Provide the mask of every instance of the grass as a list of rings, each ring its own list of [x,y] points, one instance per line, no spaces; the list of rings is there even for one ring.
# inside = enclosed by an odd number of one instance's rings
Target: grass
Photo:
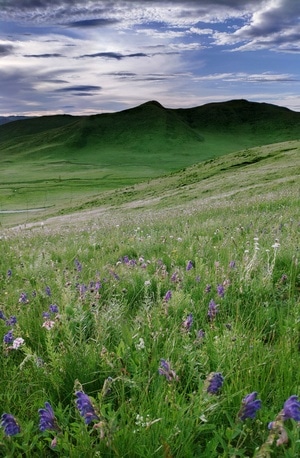
[[[166,109],[156,102],[149,102],[133,109],[111,114],[105,114],[86,117],[58,116],[43,117],[13,122],[0,126],[0,210],[25,210],[46,207],[45,215],[59,213],[70,207],[80,207],[88,201],[99,200],[105,191],[114,191],[172,173],[187,167],[238,151],[286,141],[299,140],[300,114],[272,105],[260,104],[239,100],[182,110]],[[8,221],[5,215],[3,225]]]
[[[16,222],[27,224],[10,229],[15,220],[10,219],[2,230],[0,253],[1,310],[6,319],[0,319],[0,336],[2,340],[0,393],[1,413],[12,413],[20,426],[20,432],[10,437],[0,428],[0,455],[7,457],[63,456],[68,457],[217,457],[294,457],[299,455],[299,433],[300,405],[296,403],[294,419],[283,420],[279,414],[290,395],[300,396],[299,311],[300,289],[299,250],[299,141],[244,150],[204,162],[155,180],[104,192],[71,205],[61,214],[45,220],[43,225],[29,214]],[[75,402],[78,390],[87,393],[97,418],[86,424]],[[262,404],[254,418],[240,419],[243,399],[254,390]],[[54,410],[53,429],[39,430],[39,410],[44,407],[48,401]],[[207,392],[212,373],[221,373],[224,380],[216,393]],[[2,339],[12,328],[14,339],[21,337],[25,342],[16,349]],[[211,300],[218,304],[218,311],[212,319],[207,316]],[[166,376],[160,373],[162,358],[170,365]],[[16,324],[7,323],[11,316],[16,316]],[[49,307],[56,304],[59,311],[52,312]],[[276,423],[270,431],[267,425],[276,419]],[[192,315],[192,324],[186,325],[188,315]],[[275,445],[280,437],[284,443]]]

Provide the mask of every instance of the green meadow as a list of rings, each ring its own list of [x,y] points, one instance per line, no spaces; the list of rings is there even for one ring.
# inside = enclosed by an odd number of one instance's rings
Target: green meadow
[[[253,105],[243,100],[187,110],[167,110],[154,102],[118,114],[76,119],[69,117],[26,120],[1,126],[1,210],[27,210],[23,213],[1,213],[0,266],[0,335],[2,346],[0,357],[0,457],[80,457],[245,458],[300,457],[300,273],[299,260],[300,226],[299,185],[300,159],[299,115],[274,107]]]

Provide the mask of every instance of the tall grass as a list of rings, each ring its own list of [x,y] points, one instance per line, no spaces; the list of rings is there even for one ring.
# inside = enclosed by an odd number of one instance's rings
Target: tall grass
[[[126,208],[119,220],[78,222],[77,226],[49,228],[41,226],[34,230],[4,231],[0,243],[1,302],[0,337],[2,341],[0,393],[1,413],[12,413],[21,430],[13,436],[5,434],[5,428],[0,428],[0,455],[7,457],[63,456],[68,457],[250,457],[294,457],[300,454],[298,421],[290,419],[283,421],[287,442],[276,446],[279,434],[266,444],[271,435],[267,425],[275,419],[290,395],[300,395],[299,256],[299,211],[296,192],[291,192],[289,200],[279,192],[272,191],[272,196],[257,195],[212,203],[199,209],[186,207],[150,212]],[[254,417],[241,420],[239,414],[244,397],[255,391],[262,405]],[[75,401],[78,390],[88,395],[96,417],[87,425]],[[48,401],[54,410],[57,428],[40,431],[40,410],[44,407]],[[225,380],[213,394],[208,389],[214,373],[220,373]],[[217,305],[213,318],[208,315],[211,300]],[[9,343],[5,337],[11,329],[14,336]],[[25,340],[17,349],[15,341],[18,337]],[[166,364],[170,371],[164,372],[162,364]]]

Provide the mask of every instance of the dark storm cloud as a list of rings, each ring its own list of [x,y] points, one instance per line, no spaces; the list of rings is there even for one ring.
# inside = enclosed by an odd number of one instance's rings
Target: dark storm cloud
[[[64,88],[57,89],[56,92],[70,92],[87,93],[95,91],[98,91],[102,89],[101,86],[83,85],[80,85],[76,86],[71,86]]]
[[[125,58],[140,57],[149,57],[148,55],[144,53],[140,53],[124,54],[113,52],[98,52],[100,53],[86,54],[82,55],[77,58],[84,58],[88,57],[95,58],[103,58],[110,59],[121,60]]]
[[[1,57],[12,54],[13,52],[14,47],[12,45],[8,44],[0,44],[0,57]]]
[[[59,57],[63,57],[63,55],[57,53],[49,54],[45,53],[47,54],[26,54],[22,57],[31,58],[29,57],[36,58],[48,58]]]
[[[76,21],[68,23],[67,25],[71,27],[83,27],[81,28],[90,27],[101,27],[110,25],[120,22],[117,20],[99,18],[101,19],[89,19]]]

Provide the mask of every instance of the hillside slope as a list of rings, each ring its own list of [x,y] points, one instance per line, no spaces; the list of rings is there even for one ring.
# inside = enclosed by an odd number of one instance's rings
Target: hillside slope
[[[171,109],[165,108],[157,102],[151,101],[134,108],[115,113],[79,117],[67,115],[51,116],[18,121],[0,126],[0,148],[3,156],[21,156],[29,160],[47,158],[58,159],[65,155],[65,159],[70,158],[80,160],[84,159],[99,164],[118,163],[121,159],[128,163],[142,164],[149,161],[149,154],[159,161],[161,166],[175,160],[178,162],[173,169],[243,148],[300,138],[300,114],[281,107],[242,100],[235,100],[230,102],[214,103],[187,109]]]

